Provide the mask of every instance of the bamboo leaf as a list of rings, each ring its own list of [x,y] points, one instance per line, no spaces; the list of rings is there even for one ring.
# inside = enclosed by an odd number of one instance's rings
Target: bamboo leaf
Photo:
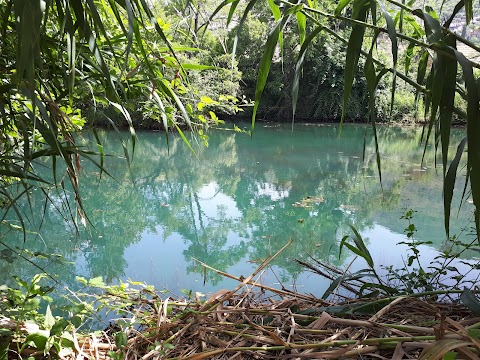
[[[450,216],[451,206],[457,173],[458,166],[463,153],[467,138],[463,138],[457,148],[457,152],[452,162],[449,167],[444,180],[444,185],[443,189],[444,195],[444,216],[445,228],[448,239],[450,237],[449,232]]]
[[[185,136],[183,132],[177,124],[174,124],[175,128],[176,126],[177,131],[181,137],[184,142],[195,156],[196,157],[198,157],[187,138]]]
[[[405,57],[405,74],[408,75],[412,58],[414,53],[415,43],[412,42],[411,41],[407,47]]]
[[[267,2],[271,11],[275,21],[278,22],[281,18],[281,12],[279,7],[275,2],[274,0],[267,0]],[[280,53],[281,53],[283,57],[283,32],[280,32],[278,40],[279,45],[280,49]],[[283,58],[282,57],[282,62],[283,60]]]
[[[375,104],[376,91],[380,78],[377,78],[375,69],[373,61],[372,53],[375,45],[376,39],[379,34],[378,31],[372,40],[372,44],[369,52],[366,59],[364,67],[364,73],[367,81],[367,85],[369,93],[369,103],[370,119],[374,136],[375,142],[376,155],[377,167],[379,174],[380,184],[382,184],[381,161],[379,148],[378,143],[378,137],[376,127]]]
[[[424,20],[425,34],[427,35],[427,39],[429,43],[434,43],[442,40],[443,36],[443,32],[439,21],[426,11],[418,9],[413,12],[413,14],[418,16]]]
[[[342,125],[344,121],[348,102],[357,69],[360,54],[363,42],[365,30],[365,26],[354,25],[348,41],[346,58],[345,62],[344,81],[343,106],[342,108],[341,125]],[[365,21],[368,9],[368,0],[356,0],[354,4],[354,13],[358,14],[355,20]],[[340,127],[341,132],[341,126]]]
[[[109,100],[110,105],[111,105],[117,109],[123,116],[126,120],[128,124],[132,142],[132,150],[131,159],[133,159],[135,148],[136,139],[136,135],[132,120],[130,115],[127,109],[121,105],[117,103],[110,101]]]
[[[236,50],[238,42],[239,35],[244,23],[245,22],[247,18],[249,13],[257,1],[258,0],[250,0],[246,7],[238,25],[236,34],[234,40],[232,51],[232,59],[231,66],[233,70],[235,63],[235,58]]]
[[[193,70],[201,70],[199,71],[205,70],[209,70],[218,69],[218,67],[209,65],[205,65],[188,63],[183,63],[181,64],[184,69]]]
[[[293,127],[296,111],[298,99],[300,78],[302,74],[303,65],[305,58],[306,51],[308,48],[312,40],[323,30],[323,26],[318,26],[320,27],[315,28],[313,32],[306,38],[301,47],[295,69],[294,77],[292,85],[292,127]]]
[[[350,2],[354,1],[352,0],[340,0],[340,1],[336,8],[334,13],[338,16],[346,6],[348,6]]]
[[[396,70],[398,58],[398,43],[396,29],[395,24],[384,4],[383,1],[379,0],[380,9],[386,21],[387,26],[387,30],[391,43],[391,49],[393,61],[393,72],[392,85],[391,96],[390,117],[393,112],[394,101],[396,89]]]
[[[379,0],[378,3],[379,3],[380,9],[386,21],[387,27],[388,36],[389,36],[391,43],[391,49],[393,61],[394,68],[396,68],[398,55],[398,43],[396,29],[395,24],[384,4],[383,1]]]
[[[260,101],[268,76],[274,52],[278,42],[279,37],[284,26],[289,20],[291,15],[301,10],[302,4],[289,8],[285,14],[270,32],[266,43],[264,47],[264,51],[260,63],[255,92],[255,99],[252,117],[251,127],[251,131],[253,131],[257,112]]]
[[[192,128],[192,126],[190,118],[182,102],[179,98],[171,88],[169,82],[164,79],[160,81],[158,81],[157,85],[159,85],[167,96],[169,96],[176,103],[177,107],[180,111],[182,114],[183,118],[186,122],[189,127]]]
[[[157,91],[152,88],[150,88],[151,96],[154,98],[158,105],[160,110],[160,115],[163,123],[166,139],[167,144],[167,148],[169,148],[168,121],[164,105],[160,97],[157,92]]]
[[[478,135],[480,132],[480,118],[478,88],[473,73],[472,63],[460,52],[454,50],[455,55],[462,68],[467,94],[467,135],[468,155],[467,170],[470,175],[470,182],[472,194],[472,198],[475,209],[474,215],[476,227],[477,235],[480,235],[480,141],[478,141]]]
[[[445,178],[447,167],[448,151],[450,139],[450,134],[453,112],[456,87],[457,67],[457,60],[445,56],[444,59],[445,72],[444,81],[444,86],[440,102],[440,116],[439,120],[441,145],[442,149],[442,156],[443,174]],[[445,46],[447,52],[453,55],[452,47],[455,48],[455,38],[450,36],[446,37],[447,43],[451,48]]]
[[[236,9],[239,3],[239,0],[233,0],[232,2],[231,0],[231,5],[229,11],[229,13],[227,19],[227,28],[230,23],[232,19]]]
[[[465,9],[466,23],[468,26],[473,18],[473,0],[464,0]]]
[[[298,30],[299,34],[299,42],[302,47],[306,37],[306,15],[301,12],[297,12],[296,14]]]

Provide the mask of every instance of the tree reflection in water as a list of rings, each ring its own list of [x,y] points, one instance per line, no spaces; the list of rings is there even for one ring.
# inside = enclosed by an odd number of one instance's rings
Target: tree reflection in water
[[[306,260],[311,256],[341,266],[348,254],[338,257],[339,241],[350,223],[362,231],[379,224],[401,234],[404,225],[398,220],[405,206],[419,210],[414,220],[420,230],[418,236],[432,241],[439,248],[444,240],[442,219],[441,180],[434,168],[433,154],[428,154],[422,170],[419,163],[422,149],[419,145],[419,132],[413,129],[383,128],[380,147],[383,158],[383,191],[378,180],[374,148],[368,136],[363,160],[364,134],[370,130],[363,126],[345,126],[339,139],[336,126],[317,126],[297,125],[293,133],[287,127],[263,128],[259,124],[252,140],[245,135],[224,131],[211,132],[210,147],[196,146],[196,158],[180,139],[171,134],[169,150],[162,134],[140,132],[130,173],[124,160],[113,157],[106,158],[106,166],[114,179],[99,174],[85,162],[81,185],[86,210],[93,224],[75,234],[67,220],[68,214],[59,215],[63,194],[51,193],[52,202],[46,205],[41,191],[34,191],[31,197],[32,212],[26,202],[24,208],[31,230],[42,235],[29,234],[24,244],[20,233],[10,231],[3,235],[9,244],[39,251],[61,254],[72,263],[64,265],[47,259],[34,260],[69,286],[75,288],[75,274],[87,277],[103,276],[106,282],[114,282],[135,275],[134,280],[156,282],[175,289],[188,286],[188,277],[203,277],[204,269],[190,259],[196,258],[220,270],[254,269],[255,263],[276,252],[291,238],[294,244],[273,263],[276,274],[281,282],[295,282],[303,270],[296,265],[294,258]],[[13,263],[0,262],[2,278],[5,282],[12,275],[28,278],[39,271],[20,260]],[[104,131],[101,136],[108,153],[122,154],[120,141],[115,134]],[[210,271],[205,273],[206,280],[212,287],[220,281],[220,276]],[[308,196],[317,197],[318,201],[302,202]],[[463,209],[460,218],[467,218],[469,209]],[[84,142],[92,141],[87,132]],[[460,140],[455,137],[452,147]]]

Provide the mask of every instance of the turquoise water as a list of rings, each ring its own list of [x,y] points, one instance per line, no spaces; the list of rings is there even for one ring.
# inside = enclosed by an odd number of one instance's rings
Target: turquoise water
[[[105,158],[105,166],[112,179],[86,161],[82,161],[81,194],[91,223],[76,233],[70,221],[65,199],[73,206],[73,193],[52,192],[48,203],[39,188],[30,195],[31,212],[25,201],[23,210],[29,232],[24,243],[22,233],[11,230],[3,234],[4,241],[13,246],[62,255],[69,263],[60,263],[50,258],[33,260],[69,287],[76,288],[76,275],[88,278],[100,276],[109,284],[130,279],[168,289],[177,294],[183,289],[204,292],[233,287],[236,283],[202,267],[194,259],[202,261],[217,269],[239,276],[249,276],[263,259],[281,249],[290,240],[294,241],[261,277],[262,283],[321,295],[329,281],[304,271],[294,260],[308,260],[313,257],[340,267],[348,265],[352,260],[351,254],[344,251],[339,258],[339,242],[349,232],[348,224],[354,225],[364,237],[377,265],[400,265],[406,258],[405,248],[395,244],[405,240],[404,229],[408,224],[400,218],[408,207],[416,210],[413,221],[417,227],[416,240],[433,241],[431,246],[422,246],[422,256],[428,263],[444,245],[441,167],[435,168],[433,150],[429,148],[424,163],[420,164],[423,148],[419,143],[421,129],[380,128],[380,149],[382,156],[382,184],[379,179],[370,127],[345,125],[339,139],[337,126],[296,125],[293,133],[288,125],[266,125],[259,123],[253,137],[228,131],[211,131],[208,147],[191,138],[195,156],[178,136],[170,135],[168,147],[164,133],[139,132],[130,171],[123,158],[122,139],[130,150],[127,133],[99,132],[106,152],[112,155]],[[13,274],[27,279],[40,270],[23,261],[5,262],[0,262],[0,282],[8,281]],[[460,234],[468,241],[472,207],[467,200],[457,216],[458,200],[452,212],[452,232]],[[462,135],[461,130],[452,132],[452,156]],[[86,132],[79,142],[92,147],[93,136]],[[460,176],[457,193],[462,191],[464,178]],[[467,252],[465,259],[472,259],[476,254]],[[358,259],[352,268],[363,267]]]

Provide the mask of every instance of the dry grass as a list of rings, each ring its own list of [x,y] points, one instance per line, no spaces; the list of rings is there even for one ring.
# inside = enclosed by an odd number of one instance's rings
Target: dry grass
[[[474,317],[470,311],[460,304],[425,301],[409,297],[391,298],[374,312],[367,314],[348,313],[344,310],[349,306],[362,304],[361,299],[340,303],[330,303],[305,294],[269,288],[258,283],[255,279],[275,256],[265,260],[249,278],[237,278],[239,284],[234,290],[221,290],[210,297],[206,302],[163,299],[158,296],[137,302],[132,317],[142,316],[142,322],[149,325],[140,329],[128,329],[126,344],[117,349],[113,333],[104,332],[102,336],[72,334],[76,350],[63,357],[69,359],[106,359],[115,352],[125,359],[297,359],[361,358],[366,359],[442,359],[447,352],[456,351],[458,358],[479,359],[480,347],[477,330],[480,326],[480,318]],[[24,355],[35,355],[31,349],[26,349]]]
[[[461,305],[432,303],[401,296],[372,315],[360,315],[334,316],[320,309],[332,305],[314,298],[307,300],[305,295],[264,290],[260,287],[253,291],[254,284],[237,294],[227,290],[216,293],[205,303],[193,303],[177,306],[168,314],[169,301],[164,301],[162,307],[151,308],[149,322],[156,325],[138,332],[132,330],[129,335],[128,343],[123,349],[117,350],[110,335],[100,339],[91,336],[78,341],[78,351],[71,358],[84,359],[104,359],[108,350],[124,353],[126,359],[210,359],[273,358],[277,359],[330,358],[441,359],[445,353],[454,349],[464,358],[477,359],[480,348],[479,340],[472,335],[472,330],[480,325],[480,318],[476,318]],[[309,315],[302,314],[302,310],[309,310]]]

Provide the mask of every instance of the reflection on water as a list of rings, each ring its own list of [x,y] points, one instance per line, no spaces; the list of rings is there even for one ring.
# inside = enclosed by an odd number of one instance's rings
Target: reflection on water
[[[336,126],[297,125],[293,133],[287,127],[263,128],[258,125],[252,140],[245,135],[224,131],[211,132],[210,147],[196,146],[197,157],[193,155],[181,139],[171,136],[168,149],[164,135],[156,133],[139,133],[130,172],[124,160],[113,157],[105,159],[112,180],[84,161],[81,184],[85,208],[93,224],[76,235],[68,221],[68,208],[63,215],[58,211],[72,194],[51,193],[52,202],[46,204],[40,191],[33,191],[31,198],[32,214],[25,203],[25,210],[31,232],[24,243],[21,234],[10,231],[4,236],[10,244],[49,253],[59,253],[72,262],[66,265],[46,260],[39,263],[70,287],[75,288],[75,276],[93,277],[102,276],[108,283],[131,278],[178,292],[182,288],[204,291],[233,284],[211,271],[205,272],[192,258],[198,259],[218,269],[237,275],[249,275],[264,258],[274,253],[292,238],[294,243],[278,259],[262,280],[270,285],[297,286],[299,290],[321,293],[327,281],[305,273],[293,262],[295,258],[307,260],[312,256],[340,266],[350,257],[346,252],[339,258],[339,241],[348,231],[348,224],[354,224],[365,236],[375,259],[382,264],[401,263],[401,253],[394,245],[404,239],[403,230],[407,224],[399,219],[405,207],[418,210],[413,220],[419,230],[416,236],[420,240],[431,240],[435,248],[440,248],[444,242],[441,184],[441,170],[434,168],[433,151],[429,151],[421,167],[420,161],[422,152],[417,129],[381,128],[382,188],[377,175],[375,152],[367,126],[345,126],[340,139]],[[17,260],[12,265],[1,261],[1,282],[15,274],[27,278],[40,270]],[[114,133],[100,133],[107,153],[123,154],[120,141]],[[452,231],[459,232],[468,222],[472,209],[467,203],[453,220]],[[452,154],[462,134],[453,132]],[[87,132],[84,143],[92,140]]]

